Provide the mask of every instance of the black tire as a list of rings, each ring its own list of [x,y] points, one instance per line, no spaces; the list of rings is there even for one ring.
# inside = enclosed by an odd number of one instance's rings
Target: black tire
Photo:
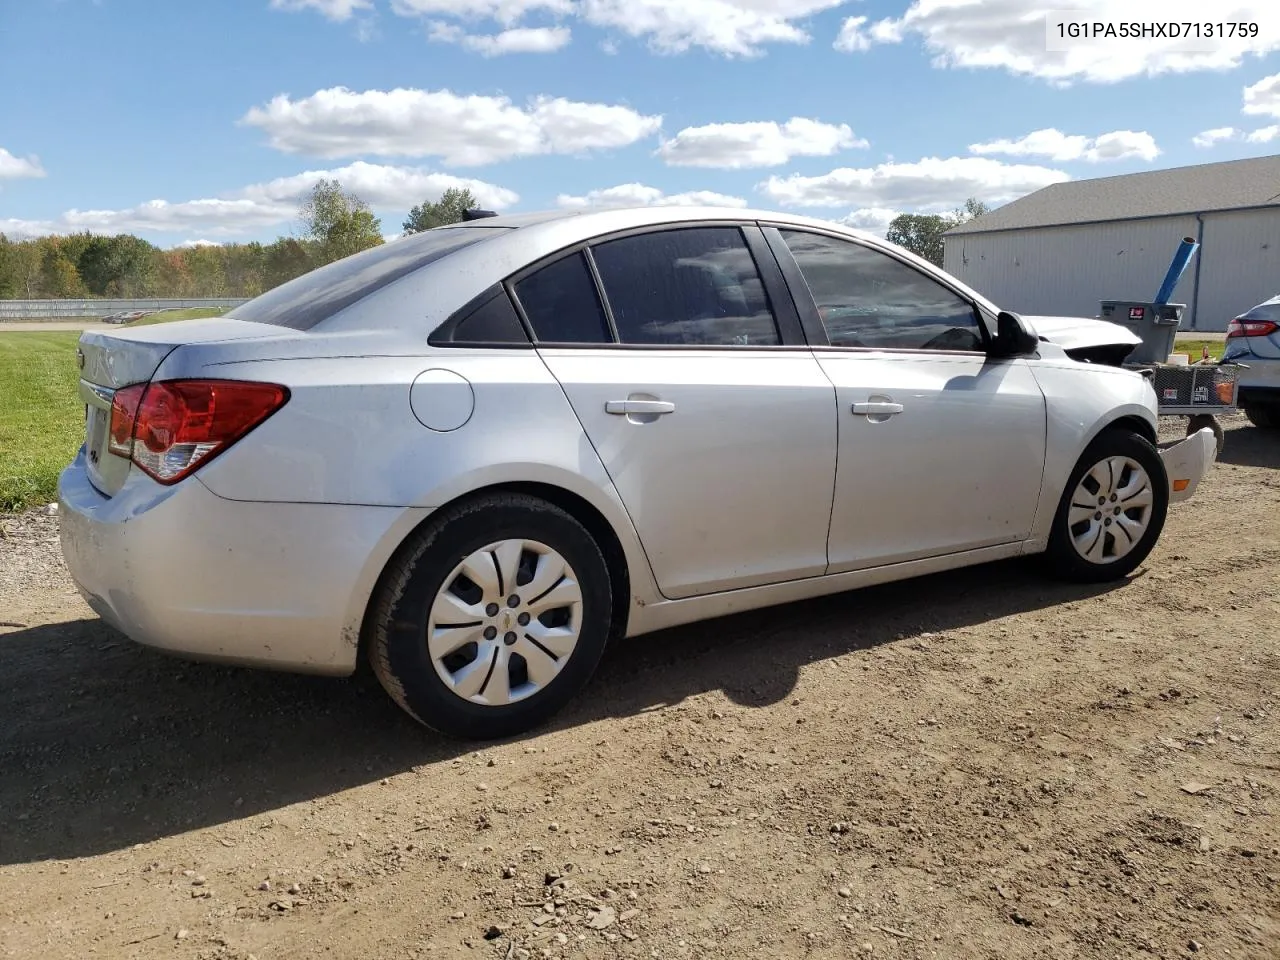
[[[602,551],[586,529],[568,513],[540,499],[519,493],[481,496],[450,508],[408,539],[387,568],[374,599],[369,624],[368,656],[376,676],[394,701],[419,722],[456,739],[484,740],[520,735],[548,721],[583,688],[597,668],[609,637],[612,617],[611,578]],[[539,541],[559,553],[571,565],[582,593],[582,624],[577,643],[557,675],[541,690],[522,700],[501,706],[474,703],[453,692],[439,676],[426,646],[427,617],[446,577],[468,556],[490,543],[515,538]]]
[[[1225,434],[1221,425],[1215,416],[1207,414],[1190,415],[1188,422],[1186,435],[1190,436],[1207,426],[1212,430],[1215,440],[1217,455],[1221,455],[1225,440]]]
[[[1052,573],[1059,578],[1074,582],[1093,583],[1118,580],[1126,577],[1144,561],[1154,547],[1162,531],[1167,513],[1169,492],[1167,474],[1157,449],[1152,443],[1137,433],[1121,429],[1109,429],[1100,434],[1088,447],[1071,473],[1057,508],[1046,554],[1046,560]],[[1148,527],[1128,554],[1106,563],[1095,563],[1080,555],[1073,544],[1068,521],[1072,497],[1085,474],[1104,459],[1115,456],[1127,457],[1137,462],[1147,473],[1153,489],[1152,511]]]
[[[1254,426],[1264,429],[1273,429],[1280,428],[1280,405],[1251,405],[1242,409],[1245,415]]]

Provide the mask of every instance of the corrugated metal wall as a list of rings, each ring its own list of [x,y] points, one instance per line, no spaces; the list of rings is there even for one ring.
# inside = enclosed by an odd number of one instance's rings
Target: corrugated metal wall
[[[1196,237],[1197,221],[1194,216],[965,235],[945,239],[943,268],[1002,307],[1028,315],[1097,316],[1101,299],[1146,300],[1154,297],[1183,236]],[[1194,277],[1194,260],[1175,289],[1173,302],[1191,303]]]
[[[1199,255],[1202,259],[1198,304],[1198,329],[1223,331],[1228,321],[1250,307],[1280,293],[1280,209],[1210,214],[1204,215],[1204,245]]]

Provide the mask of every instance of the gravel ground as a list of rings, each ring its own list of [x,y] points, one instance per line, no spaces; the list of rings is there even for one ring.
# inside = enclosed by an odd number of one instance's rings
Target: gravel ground
[[[592,958],[1067,958],[1280,957],[1280,732],[1280,440],[1234,421],[1219,464],[1193,502],[1174,507],[1159,548],[1126,584],[1084,588],[1045,582],[1027,562],[1003,563],[672,630],[616,646],[586,694],[546,731],[481,748],[442,740],[412,725],[366,680],[327,680],[182,663],[133,646],[92,617],[59,568],[55,517],[32,515],[5,521],[0,563],[0,957],[79,958]]]

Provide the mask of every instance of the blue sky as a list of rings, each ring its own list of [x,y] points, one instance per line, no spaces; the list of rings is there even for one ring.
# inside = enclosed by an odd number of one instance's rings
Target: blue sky
[[[513,211],[612,203],[718,202],[803,212],[880,230],[897,211],[949,211],[972,195],[997,205],[1052,182],[1280,152],[1280,11],[1271,0],[1222,0],[1212,5],[1214,21],[1257,22],[1257,38],[1217,38],[1180,50],[1164,40],[1091,41],[1047,51],[1044,11],[1072,5],[1090,22],[1191,19],[1207,5],[1181,0],[917,0],[220,0],[0,0],[0,231],[20,235],[76,230],[131,231],[163,245],[202,240],[270,239],[293,230],[297,200],[320,175],[334,175],[374,205],[387,235],[397,234],[406,209],[452,185],[469,186],[487,206]]]

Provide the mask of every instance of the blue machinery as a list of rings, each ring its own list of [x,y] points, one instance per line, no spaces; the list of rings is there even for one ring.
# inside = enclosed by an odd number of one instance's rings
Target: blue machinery
[[[1167,304],[1192,257],[1198,250],[1199,245],[1194,238],[1184,237],[1176,252],[1162,284],[1153,301],[1154,304],[1161,305]]]

